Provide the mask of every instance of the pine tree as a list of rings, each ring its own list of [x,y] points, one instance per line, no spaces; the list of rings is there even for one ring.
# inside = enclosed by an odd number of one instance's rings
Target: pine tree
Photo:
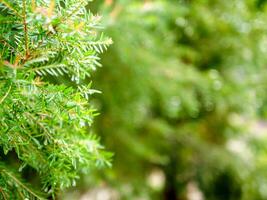
[[[98,166],[109,166],[110,154],[102,149],[97,136],[89,133],[96,111],[88,101],[90,95],[99,91],[91,89],[91,83],[85,80],[100,65],[98,56],[113,42],[101,33],[100,17],[86,10],[87,0],[68,0],[64,1],[56,0],[49,1],[45,0],[0,0],[0,144],[0,198],[5,200],[20,199],[45,199],[50,196],[55,198],[59,190],[75,185],[80,173],[85,173]],[[67,84],[56,84],[55,80],[63,80],[63,76],[72,81],[63,81]]]

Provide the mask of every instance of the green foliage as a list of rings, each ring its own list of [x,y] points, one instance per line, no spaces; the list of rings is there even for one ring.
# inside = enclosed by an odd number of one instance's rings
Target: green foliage
[[[103,52],[112,41],[99,32],[100,26],[100,17],[92,14],[84,9],[87,4],[87,0],[68,0],[64,1],[54,0],[49,1],[41,0],[22,0],[16,1],[0,0],[0,135],[0,144],[1,148],[0,159],[0,199],[43,199],[51,195],[55,197],[59,189],[74,186],[81,172],[85,173],[98,166],[109,166],[110,153],[104,151],[96,136],[88,133],[91,125],[96,114],[95,110],[88,101],[89,96],[98,91],[91,89],[91,84],[86,84],[85,78],[90,76],[91,72],[100,66],[98,54]],[[73,81],[73,85],[52,84],[48,79],[59,79],[64,75]],[[29,169],[33,170],[40,180],[31,181],[25,174]],[[40,192],[35,192],[32,188],[31,184],[41,185]]]
[[[108,148],[115,152],[114,168],[105,175],[111,186],[119,190],[123,198],[132,199],[143,197],[149,199],[185,199],[187,185],[195,181],[207,199],[266,199],[267,195],[262,188],[266,187],[266,173],[261,170],[266,164],[266,155],[260,151],[266,143],[266,137],[257,135],[258,129],[252,129],[260,124],[259,120],[264,116],[266,97],[266,44],[266,12],[263,6],[260,11],[257,6],[258,1],[251,0],[217,1],[202,0],[198,1],[177,1],[169,0],[141,1],[105,1],[99,8],[104,15],[109,34],[115,42],[110,51],[104,54],[102,62],[104,66],[96,76],[97,87],[104,93],[100,102],[101,112],[96,129],[103,137]],[[147,178],[154,169],[162,170],[166,178],[165,188],[155,189],[147,183]],[[240,154],[231,148],[237,143],[244,147]],[[225,198],[220,193],[228,194]]]

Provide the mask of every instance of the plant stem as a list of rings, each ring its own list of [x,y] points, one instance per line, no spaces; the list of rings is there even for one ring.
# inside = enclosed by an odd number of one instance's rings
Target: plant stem
[[[8,95],[11,89],[11,84],[8,90],[5,95],[4,95],[2,99],[0,99],[0,104],[2,104],[2,103]]]
[[[26,17],[26,0],[23,0],[23,20],[24,32],[25,48],[25,60],[27,60],[29,56],[29,52],[28,41],[28,31]]]

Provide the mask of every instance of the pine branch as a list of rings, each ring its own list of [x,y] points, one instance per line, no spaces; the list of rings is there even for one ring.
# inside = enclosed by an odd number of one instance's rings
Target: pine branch
[[[26,13],[26,0],[23,0],[23,22],[24,30],[25,50],[25,61],[27,60],[30,54],[29,55],[28,40],[28,30],[26,18],[27,18]]]
[[[0,192],[4,200],[7,200],[7,197],[5,196],[7,196],[3,190],[4,189],[0,188]]]
[[[12,85],[10,85],[7,91],[4,96],[0,99],[0,104],[2,104],[5,99],[5,97],[6,99],[11,90]]]
[[[17,177],[10,172],[6,171],[8,170],[2,169],[1,172],[5,174],[11,178],[14,182],[23,188],[32,195],[37,198],[41,200],[45,200],[45,198],[41,196],[36,193],[30,188],[25,184],[20,181]]]
[[[4,6],[10,10],[19,17],[22,17],[22,15],[13,7],[5,0],[0,0],[0,3],[4,5],[6,5]]]
[[[34,68],[30,68],[28,71],[36,72],[37,74],[41,76],[49,74],[53,76],[63,75],[68,73],[68,71],[67,66],[63,64],[59,64],[55,63],[55,64],[48,65]]]
[[[19,176],[15,175],[16,174],[11,171],[13,170],[9,170],[7,166],[1,162],[0,165],[0,176],[9,179],[9,182],[6,183],[13,186],[12,187],[16,188],[17,192],[23,199],[29,197],[27,194],[27,193],[31,196],[41,200],[45,200],[46,198],[40,194],[39,194],[33,189],[28,186],[28,184],[23,182]],[[3,191],[3,188],[0,188],[0,191],[3,197],[7,199],[13,199],[14,198],[10,198],[12,194],[8,194]],[[26,192],[22,192],[25,194],[23,194],[19,191],[19,187],[20,187]],[[13,194],[16,196],[18,194]],[[9,198],[8,197],[9,195]]]
[[[55,196],[57,191],[73,185],[81,172],[88,172],[96,166],[110,166],[110,155],[104,151],[98,141],[87,134],[88,127],[92,124],[95,112],[88,100],[89,96],[99,91],[91,89],[91,84],[87,85],[85,80],[96,67],[100,66],[98,53],[102,52],[112,43],[99,32],[99,19],[94,18],[85,8],[87,1],[81,0],[74,0],[64,1],[64,7],[61,1],[48,1],[41,0],[37,2],[33,1],[32,6],[29,5],[31,1],[23,0],[19,3],[10,4],[9,1],[0,0],[1,10],[9,10],[0,14],[0,25],[1,41],[0,45],[1,57],[0,82],[0,146],[3,150],[4,157],[10,151],[16,152],[18,160],[23,163],[19,172],[23,171],[23,166],[28,166],[36,171],[40,176],[39,188],[41,188],[50,195]],[[22,199],[29,196],[42,197],[38,193],[31,189],[30,184],[24,184],[27,180],[20,179],[18,174],[8,170],[6,166],[2,167],[0,162],[1,173],[0,180],[1,193],[0,197],[15,189],[14,199]],[[49,82],[51,76],[60,76],[69,82],[75,81],[72,87],[60,84],[56,85]],[[2,24],[7,20],[14,23]],[[17,15],[15,11],[20,11],[22,15]],[[13,185],[8,183],[14,183],[17,187]],[[94,146],[93,150],[89,149]]]
[[[84,7],[82,6],[87,4],[88,3],[84,0],[80,0],[82,1],[73,9],[75,10],[73,10],[66,16],[60,21],[60,23],[64,23],[70,18],[74,15],[82,8]]]

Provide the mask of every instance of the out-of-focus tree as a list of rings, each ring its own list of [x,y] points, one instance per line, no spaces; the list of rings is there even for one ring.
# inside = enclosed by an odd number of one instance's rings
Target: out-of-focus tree
[[[267,60],[266,9],[264,1],[246,0],[221,1],[201,0],[197,1],[183,0],[160,0],[148,1],[107,0],[94,5],[104,17],[110,35],[114,41],[114,45],[103,57],[103,67],[96,75],[97,88],[103,92],[102,100],[96,102],[102,114],[98,119],[96,129],[102,136],[109,149],[115,152],[114,165],[104,176],[110,185],[118,189],[122,199],[133,199],[142,197],[146,199],[185,199],[189,185],[197,185],[207,200],[267,199],[266,163],[266,136],[260,133],[265,133],[265,122],[261,120],[266,116],[266,68]]]

